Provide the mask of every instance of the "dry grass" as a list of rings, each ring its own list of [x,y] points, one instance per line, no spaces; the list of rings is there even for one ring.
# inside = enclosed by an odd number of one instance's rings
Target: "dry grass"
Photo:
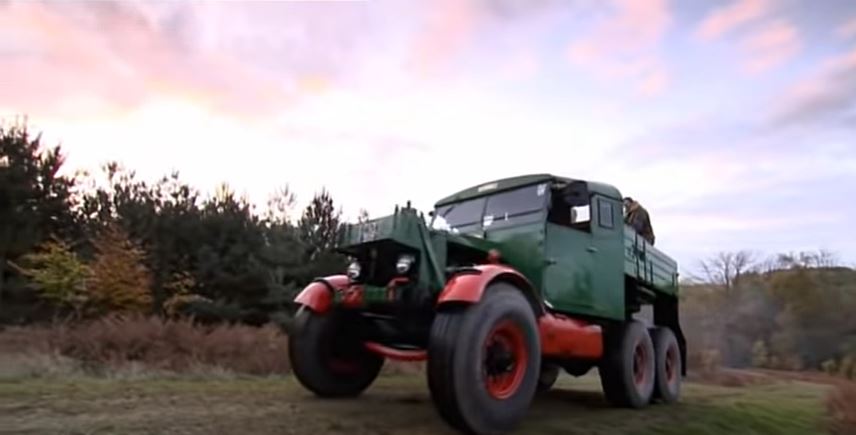
[[[856,383],[850,382],[841,382],[837,386],[829,395],[826,403],[828,411],[832,419],[832,431],[836,434],[852,434],[856,433]]]
[[[203,434],[218,433],[349,435],[456,435],[436,414],[424,376],[382,376],[361,398],[350,400],[320,400],[304,389],[291,377],[188,380],[183,378],[120,381],[86,378],[47,381],[38,379],[0,384],[0,411],[3,433],[40,433]],[[574,433],[592,435],[724,435],[801,435],[826,433],[822,400],[829,390],[824,386],[786,381],[763,386],[733,388],[687,383],[681,403],[673,405],[655,405],[642,410],[614,408],[605,403],[597,375],[580,378],[561,377],[555,389],[536,398],[520,428],[512,434],[549,435]]]
[[[128,316],[112,316],[82,323],[10,328],[0,332],[0,378],[33,377],[53,377],[75,373],[134,379],[175,374],[222,377],[232,374],[267,375],[282,375],[290,372],[287,350],[287,336],[273,325],[259,328],[238,325],[200,326],[188,320],[170,320],[132,315]],[[419,375],[424,373],[424,363],[388,361],[381,372],[385,375]]]
[[[159,373],[216,373],[229,372],[254,375],[271,375],[288,373],[287,338],[276,326],[253,327],[240,325],[199,326],[186,319],[172,320],[132,315],[128,316],[109,316],[101,319],[74,324],[60,324],[44,327],[10,328],[0,333],[0,352],[4,355],[18,355],[17,359],[4,358],[7,367],[17,362],[22,367],[19,371],[32,374],[41,367],[47,374],[49,362],[66,365],[67,360],[76,361],[86,373],[107,374],[125,373],[135,376],[147,371]],[[6,367],[6,373],[16,372]]]
[[[755,371],[740,370],[724,368],[719,368],[689,373],[689,379],[700,384],[715,385],[729,387],[742,387],[764,385],[772,383],[776,380],[774,377]]]

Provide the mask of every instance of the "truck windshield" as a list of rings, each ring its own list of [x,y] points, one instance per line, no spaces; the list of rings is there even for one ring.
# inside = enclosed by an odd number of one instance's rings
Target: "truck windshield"
[[[477,224],[480,222],[484,208],[486,198],[482,197],[476,199],[439,207],[435,212],[437,218],[435,222],[435,227],[441,227],[445,226],[454,229]]]
[[[435,212],[436,217],[434,227],[463,230],[472,226],[476,228],[502,222],[513,222],[515,217],[543,209],[545,204],[547,184],[539,184],[525,187],[504,192],[489,196],[438,207]]]

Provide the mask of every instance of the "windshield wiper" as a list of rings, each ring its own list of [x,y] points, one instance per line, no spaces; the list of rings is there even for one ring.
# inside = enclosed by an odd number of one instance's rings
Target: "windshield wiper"
[[[460,204],[458,203],[454,203],[456,204],[453,204],[440,216],[444,218],[453,210]]]

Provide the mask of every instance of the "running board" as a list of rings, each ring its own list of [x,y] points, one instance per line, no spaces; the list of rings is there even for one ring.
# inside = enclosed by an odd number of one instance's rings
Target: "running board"
[[[401,361],[411,361],[409,362],[423,361],[427,360],[427,351],[419,349],[407,350],[399,349],[391,347],[374,342],[365,342],[364,345],[368,350],[392,360]]]

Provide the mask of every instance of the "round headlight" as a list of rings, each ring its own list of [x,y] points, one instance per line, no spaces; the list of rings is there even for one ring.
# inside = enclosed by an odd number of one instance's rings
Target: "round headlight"
[[[408,272],[415,259],[412,255],[403,255],[399,257],[399,258],[396,264],[396,269],[399,274],[403,274]]]
[[[357,279],[360,275],[361,271],[361,267],[360,264],[356,261],[355,261],[351,263],[350,264],[347,269],[347,274],[350,279]]]

